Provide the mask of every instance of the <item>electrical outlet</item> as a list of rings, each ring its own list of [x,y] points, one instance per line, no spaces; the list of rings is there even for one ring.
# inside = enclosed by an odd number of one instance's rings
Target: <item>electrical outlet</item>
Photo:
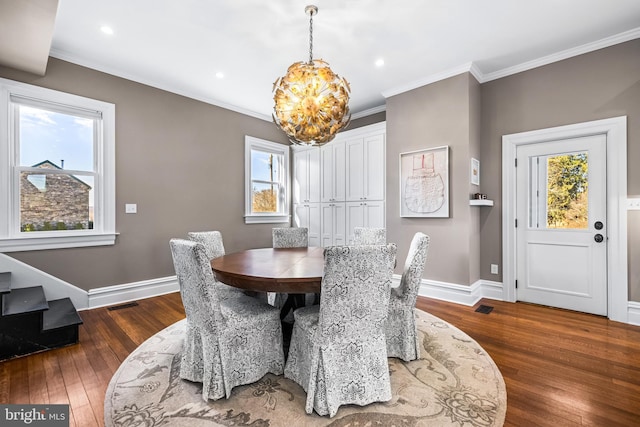
[[[627,201],[627,209],[630,210],[640,210],[640,197],[635,197],[633,198],[628,198]]]
[[[125,213],[130,214],[136,214],[137,212],[137,204],[125,204]]]
[[[495,275],[499,274],[498,264],[491,264],[491,274],[495,274]]]

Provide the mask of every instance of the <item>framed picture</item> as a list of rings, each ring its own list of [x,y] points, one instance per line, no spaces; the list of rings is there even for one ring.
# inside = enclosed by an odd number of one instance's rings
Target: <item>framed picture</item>
[[[479,180],[479,160],[475,159],[476,158],[471,158],[470,171],[470,180],[471,184],[478,185],[479,185],[480,181]]]
[[[449,159],[448,146],[437,147],[410,152],[400,153],[400,217],[449,218]]]

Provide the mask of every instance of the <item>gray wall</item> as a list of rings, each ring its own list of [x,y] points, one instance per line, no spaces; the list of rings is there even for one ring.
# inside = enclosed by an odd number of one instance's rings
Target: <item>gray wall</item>
[[[398,258],[404,261],[412,236],[420,230],[431,237],[428,264],[424,275],[429,279],[466,285],[478,280],[477,261],[473,259],[479,250],[475,242],[479,240],[478,226],[478,208],[469,206],[470,193],[475,192],[469,180],[470,153],[477,155],[479,127],[479,86],[470,74],[466,73],[388,98],[386,105],[387,133],[387,157],[386,218],[389,240],[398,243]],[[449,145],[449,174],[450,218],[403,218],[399,216],[400,208],[399,153]],[[398,273],[404,264],[399,263]]]
[[[640,159],[640,40],[635,40],[548,65],[483,84],[481,88],[482,104],[481,189],[497,201],[496,205],[487,212],[487,217],[482,219],[480,237],[482,248],[480,260],[481,276],[490,280],[489,267],[491,263],[500,263],[502,258],[501,187],[502,135],[619,116],[627,116],[628,195],[640,196],[640,168],[636,165]],[[629,299],[640,302],[640,211],[628,211]]]
[[[390,240],[399,243],[398,259],[403,260],[414,232],[423,230],[433,238],[424,278],[466,285],[481,279],[501,281],[503,276],[490,275],[490,263],[501,264],[501,137],[506,134],[624,115],[628,116],[628,195],[640,196],[640,169],[634,165],[640,157],[640,40],[636,40],[479,85],[471,75],[464,74],[388,98],[386,112],[353,121],[348,129],[387,120],[387,223]],[[85,289],[174,275],[167,240],[195,229],[221,229],[228,251],[271,245],[270,225],[245,225],[243,221],[244,134],[288,144],[286,138],[273,124],[51,58],[45,78],[0,67],[0,76],[115,103],[117,118],[117,230],[121,233],[113,247],[24,252],[10,255]],[[442,145],[450,145],[450,219],[399,218],[399,153]],[[630,300],[640,301],[640,264],[632,262],[640,257],[640,211],[629,211],[628,232]],[[497,203],[491,208],[468,207],[469,195],[481,190]],[[469,157],[481,160],[481,186],[469,184]],[[138,215],[124,215],[124,203],[138,203]]]
[[[9,255],[85,290],[174,275],[168,242],[171,237],[184,237],[188,231],[217,229],[223,233],[226,250],[230,252],[246,248],[271,246],[271,224],[244,225],[244,136],[249,135],[289,145],[285,135],[272,123],[55,59],[50,58],[46,76],[40,77],[0,67],[1,77],[114,103],[116,107],[116,228],[119,235],[114,246],[22,252]],[[124,213],[124,203],[138,203],[138,213],[134,215]]]

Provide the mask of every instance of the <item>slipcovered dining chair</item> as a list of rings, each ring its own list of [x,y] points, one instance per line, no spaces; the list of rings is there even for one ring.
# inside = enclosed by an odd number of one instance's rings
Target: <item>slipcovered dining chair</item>
[[[386,228],[376,228],[358,227],[354,227],[354,238],[353,245],[382,245],[386,244]]]
[[[219,257],[225,255],[225,250],[221,233],[218,231],[200,231],[198,232],[188,232],[188,236],[190,240],[201,243],[204,247],[208,258],[211,260]],[[239,296],[244,295],[244,291],[238,288],[216,281],[215,285],[218,289],[218,295],[220,299],[226,299]]]
[[[272,244],[273,248],[289,248],[308,247],[308,228],[304,227],[276,227],[272,229]],[[283,317],[287,315],[284,311],[288,311],[290,310],[284,307],[287,301],[291,302],[286,293],[267,292],[267,301],[272,305],[283,308]]]
[[[284,359],[282,345],[282,331],[278,310],[254,298],[247,296],[220,300],[208,256],[202,244],[184,239],[171,239],[170,244],[174,266],[186,315],[187,328],[185,336],[179,377],[190,381],[203,383],[202,396],[205,401],[212,399],[229,398],[233,387],[255,382],[268,373],[279,375],[283,373]]]
[[[384,331],[384,323],[387,316],[391,281],[396,253],[396,244],[375,246],[336,246],[326,248],[324,252],[325,260],[321,288],[320,305],[301,308],[294,312],[294,326],[284,376],[299,384],[307,393],[305,411],[310,414],[314,409],[319,415],[334,416],[341,405],[350,404],[362,405],[391,399],[391,391]]]
[[[418,340],[416,318],[414,311],[421,280],[426,261],[430,239],[425,233],[417,232],[412,239],[399,286],[391,289],[388,315],[385,326],[388,357],[395,357],[407,361],[418,359],[420,355],[420,346]]]
[[[276,228],[278,227],[272,229],[273,248],[283,248],[308,247],[308,228],[304,227],[298,227]]]

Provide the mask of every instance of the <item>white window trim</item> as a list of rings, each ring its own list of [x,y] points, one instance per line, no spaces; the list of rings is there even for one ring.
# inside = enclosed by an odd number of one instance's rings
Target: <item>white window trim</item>
[[[266,223],[286,223],[290,221],[290,208],[289,204],[290,194],[290,180],[289,147],[285,145],[245,135],[245,214],[244,216],[246,224]],[[252,193],[251,178],[251,149],[257,149],[283,156],[284,160],[285,192],[283,200],[283,205],[284,213],[271,214],[269,213],[257,214],[251,212],[251,197]]]
[[[113,245],[117,234],[115,227],[115,105],[101,101],[0,78],[0,172],[0,236],[0,252],[24,251],[50,249],[93,246]],[[98,227],[92,230],[80,231],[69,230],[65,231],[40,233],[36,232],[18,233],[13,229],[16,222],[15,213],[15,200],[19,200],[15,187],[12,183],[13,165],[15,157],[12,134],[10,95],[12,95],[102,112],[102,138],[97,138],[96,155],[96,172],[102,179],[102,188],[95,193],[96,207],[95,217],[102,220],[93,224]]]

